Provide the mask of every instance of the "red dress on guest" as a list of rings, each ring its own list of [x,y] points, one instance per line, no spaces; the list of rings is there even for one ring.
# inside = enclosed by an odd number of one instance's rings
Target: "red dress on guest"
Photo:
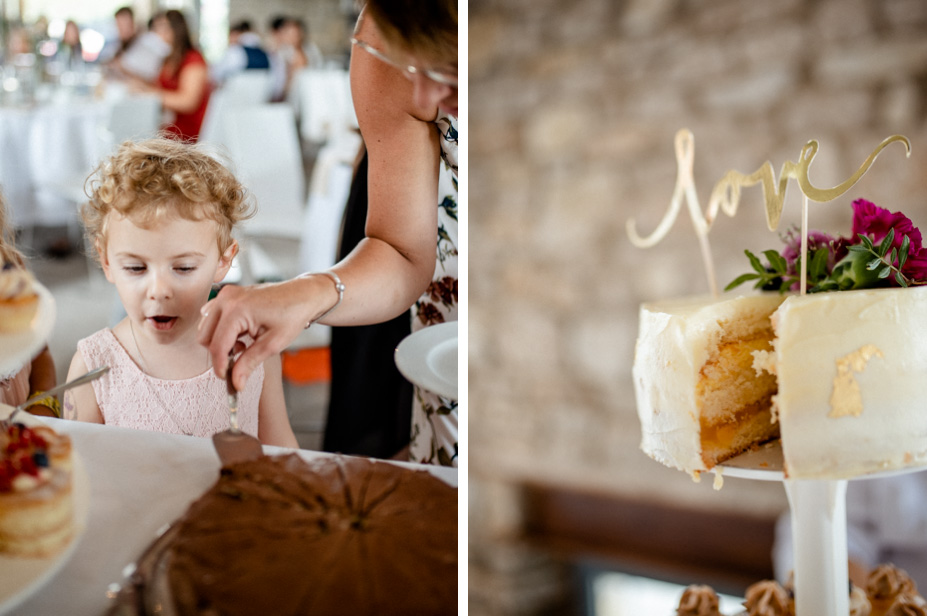
[[[198,138],[210,96],[210,86],[207,84],[204,94],[198,106],[193,112],[187,113],[175,112],[174,121],[163,127],[164,131],[182,140],[195,142]],[[167,66],[163,67],[158,77],[158,85],[165,90],[175,91],[179,89],[180,76],[188,66],[199,65],[206,66],[206,62],[202,55],[196,50],[190,50],[184,56],[178,68],[173,74],[169,73]]]

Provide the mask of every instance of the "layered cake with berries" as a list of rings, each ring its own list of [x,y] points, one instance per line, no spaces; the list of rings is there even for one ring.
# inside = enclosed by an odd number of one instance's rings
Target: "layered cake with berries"
[[[848,239],[815,233],[809,238],[807,293],[799,294],[798,239],[791,235],[783,251],[765,250],[766,262],[748,252],[753,271],[735,280],[729,288],[750,280],[765,291],[651,303],[642,305],[633,374],[644,452],[662,463],[684,470],[694,476],[764,441],[781,438],[784,472],[788,478],[844,479],[869,473],[927,464],[927,415],[922,410],[927,394],[927,327],[922,316],[927,313],[927,253],[919,231],[901,212],[890,212],[862,199],[853,203],[853,233]]]
[[[39,297],[34,288],[34,279],[31,273],[20,265],[5,262],[0,269],[0,333],[16,333],[28,330],[38,310],[39,302]]]
[[[52,555],[69,543],[74,531],[74,518],[72,497],[71,450],[70,439],[43,425],[28,425],[14,421],[11,425],[0,426],[0,537],[0,552],[22,556],[39,557]],[[7,417],[10,408],[0,404],[0,416]]]
[[[218,482],[192,505],[174,527],[175,536],[165,559],[171,603],[179,614],[223,614],[227,616],[259,614],[360,614],[395,615],[457,613],[457,490],[423,470],[414,470],[383,461],[338,456],[306,461],[295,454],[268,456],[223,467]]]

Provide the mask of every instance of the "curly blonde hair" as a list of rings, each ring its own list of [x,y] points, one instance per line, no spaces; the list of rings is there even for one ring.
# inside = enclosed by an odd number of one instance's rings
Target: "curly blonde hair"
[[[232,232],[237,223],[254,215],[254,206],[250,195],[244,187],[224,165],[197,146],[166,138],[155,138],[141,141],[123,143],[111,157],[104,159],[87,180],[85,187],[90,198],[79,210],[86,234],[100,261],[105,254],[109,214],[114,212],[132,220],[137,225],[146,229],[169,216],[178,216],[191,220],[211,219],[218,225],[217,241],[220,255],[233,243]]]
[[[17,248],[15,244],[15,230],[12,224],[5,200],[2,193],[0,193],[0,270],[5,264],[10,263],[19,266],[23,266],[25,262],[23,255]]]

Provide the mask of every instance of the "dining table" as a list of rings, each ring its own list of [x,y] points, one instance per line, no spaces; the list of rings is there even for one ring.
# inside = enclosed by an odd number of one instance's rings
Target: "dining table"
[[[151,96],[130,93],[125,84],[115,81],[102,83],[91,92],[59,85],[53,88],[43,83],[42,96],[26,100],[13,101],[0,97],[0,187],[11,211],[14,225],[20,228],[38,225],[56,226],[75,224],[77,217],[77,201],[83,199],[83,183],[97,165],[114,147],[113,136],[110,131],[114,106],[128,100],[145,99]],[[149,132],[157,130],[157,117]]]
[[[191,504],[217,481],[221,466],[211,439],[140,430],[61,419],[41,418],[53,429],[70,437],[75,457],[75,497],[78,525],[73,544],[65,553],[55,573],[41,584],[0,606],[0,613],[42,616],[65,614],[72,616],[101,616],[113,608],[119,588],[126,580],[127,567],[137,560],[163,529],[179,518]],[[458,484],[457,469],[390,461],[385,462],[411,468],[424,469],[455,488]],[[295,452],[307,460],[334,455],[329,453],[264,446],[264,453],[271,455]],[[79,473],[82,485],[76,485]]]
[[[28,106],[0,106],[0,183],[12,210],[14,222],[18,226],[37,224],[59,225],[67,224],[76,218],[76,207],[68,198],[56,193],[53,187],[60,180],[79,176],[86,177],[104,153],[99,128],[105,124],[108,106],[104,101],[81,99]]]

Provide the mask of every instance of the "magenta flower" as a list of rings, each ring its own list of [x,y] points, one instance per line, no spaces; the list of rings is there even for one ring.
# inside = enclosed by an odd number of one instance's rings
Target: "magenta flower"
[[[808,253],[812,254],[819,248],[828,248],[827,271],[831,271],[833,267],[847,253],[845,238],[836,238],[826,233],[815,231],[808,231]],[[785,245],[780,254],[788,264],[788,271],[792,273],[796,272],[796,262],[801,252],[801,234],[799,228],[791,228],[783,238]]]
[[[909,241],[908,255],[901,271],[907,278],[916,283],[927,283],[927,250],[922,245],[922,234],[902,212],[890,212],[864,199],[858,199],[853,202],[853,243],[858,242],[858,234],[865,234],[877,245],[884,239],[890,229],[894,229],[894,238],[891,246],[900,250],[906,235]],[[896,285],[892,277],[888,283]]]
[[[927,248],[921,247],[915,251],[913,248],[913,239],[912,241],[912,248],[909,252],[909,256],[901,270],[903,274],[914,282],[923,284],[927,282]]]
[[[853,243],[857,242],[857,236],[861,233],[870,237],[875,244],[879,244],[887,234],[890,229],[894,228],[895,232],[893,247],[900,248],[905,234],[910,238],[911,252],[915,252],[921,248],[922,242],[922,237],[920,232],[906,216],[900,212],[890,212],[864,199],[856,199],[852,205],[854,211],[852,229]]]

